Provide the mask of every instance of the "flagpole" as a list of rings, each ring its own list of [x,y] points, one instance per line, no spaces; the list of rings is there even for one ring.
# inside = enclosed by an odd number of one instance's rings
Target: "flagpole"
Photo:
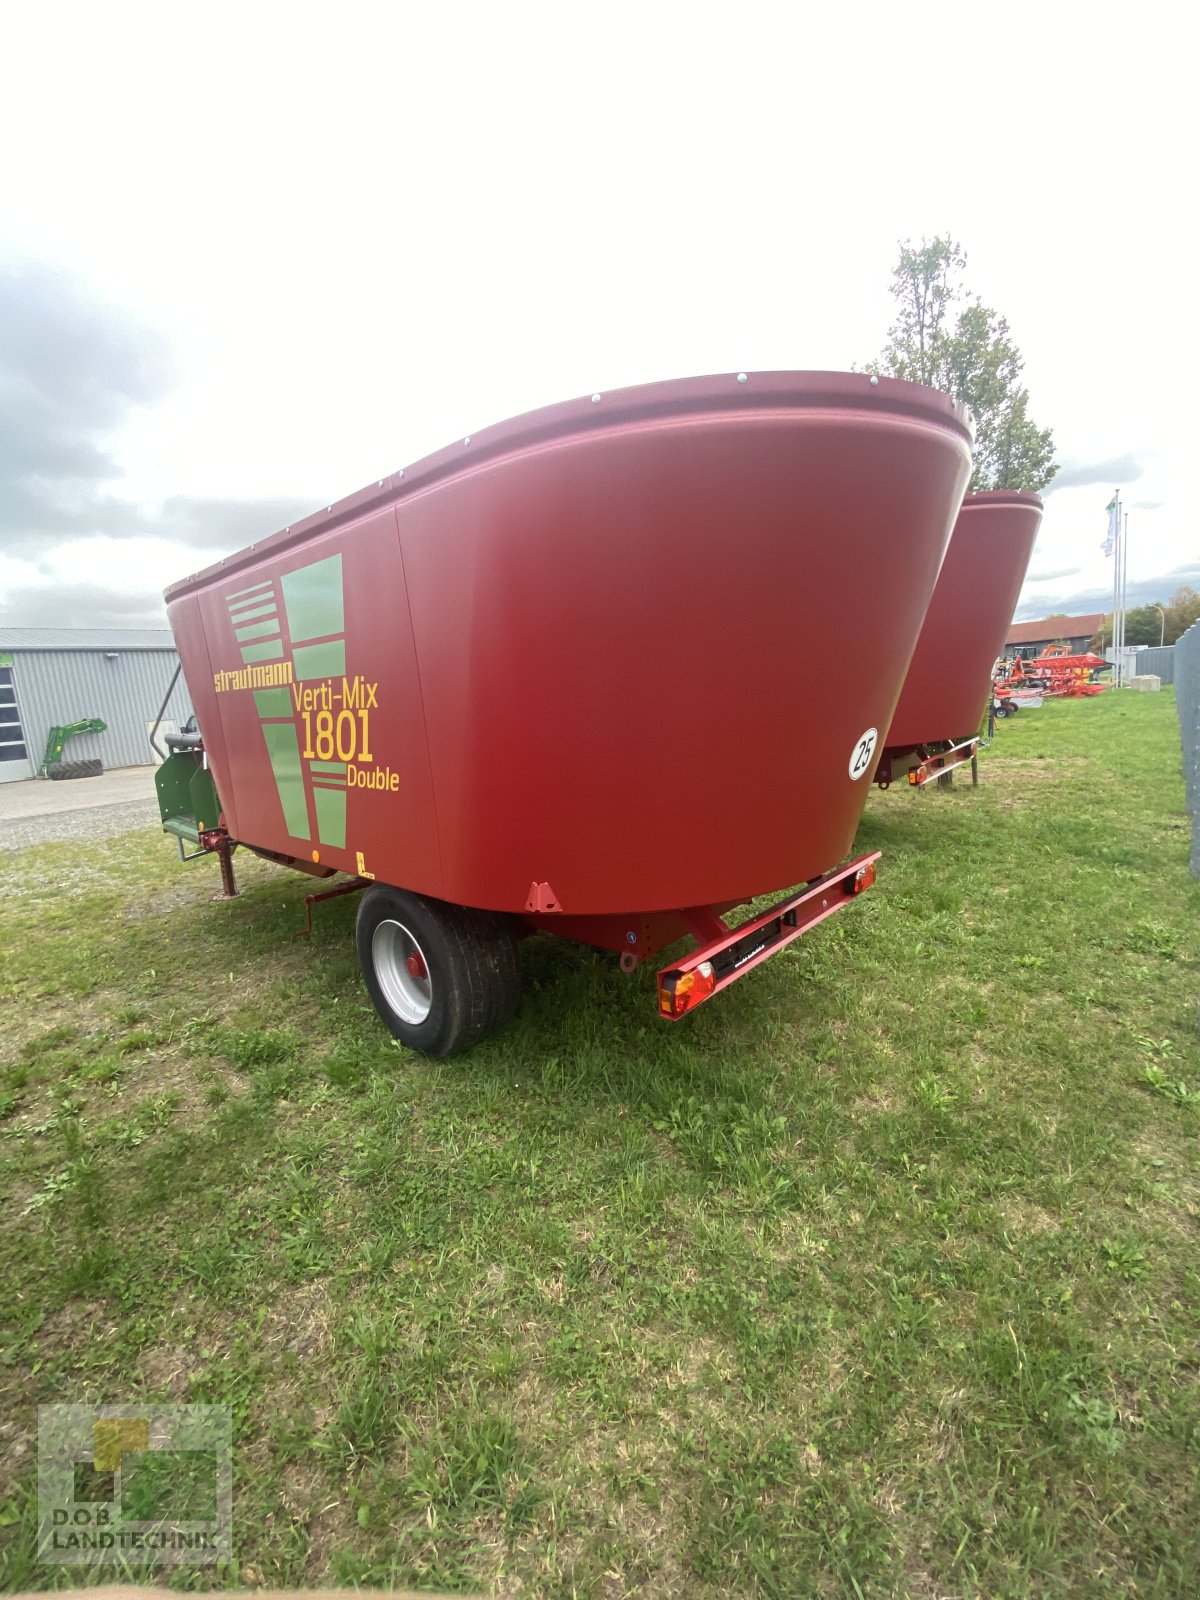
[[[1123,516],[1121,600],[1122,608],[1122,648],[1124,652],[1125,640],[1125,629],[1127,605],[1127,577],[1129,536],[1128,535],[1128,514],[1126,511]],[[1124,682],[1124,653],[1122,655],[1123,671],[1122,681]]]
[[[1124,532],[1123,511],[1118,505],[1118,531],[1116,557],[1116,564],[1118,572],[1119,596],[1119,639],[1117,676],[1118,686],[1124,686],[1124,671],[1125,625],[1124,564],[1123,560],[1124,550]]]
[[[1120,620],[1120,508],[1119,491],[1115,491],[1113,498],[1114,511],[1113,515],[1116,531],[1116,537],[1113,550],[1114,562],[1114,580],[1112,626],[1110,643],[1113,653],[1113,663],[1112,680],[1115,686],[1120,684],[1120,665],[1119,642]]]

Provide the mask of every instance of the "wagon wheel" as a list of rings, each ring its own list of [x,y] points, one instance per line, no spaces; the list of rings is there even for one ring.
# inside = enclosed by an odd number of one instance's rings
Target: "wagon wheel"
[[[510,921],[504,916],[431,899],[384,885],[374,885],[362,896],[356,920],[356,943],[365,984],[378,1013],[390,1031],[408,1047],[438,1058],[465,1051],[502,1025],[514,1012],[519,996],[520,978],[516,939]]]

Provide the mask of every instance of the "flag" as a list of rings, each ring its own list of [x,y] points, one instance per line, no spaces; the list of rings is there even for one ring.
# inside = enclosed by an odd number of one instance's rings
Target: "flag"
[[[1117,494],[1115,492],[1107,507],[1109,518],[1107,536],[1101,547],[1105,557],[1112,556],[1119,533],[1120,514]]]

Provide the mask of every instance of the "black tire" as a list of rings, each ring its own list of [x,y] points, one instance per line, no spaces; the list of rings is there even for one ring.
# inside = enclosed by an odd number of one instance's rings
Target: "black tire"
[[[83,760],[53,763],[47,768],[48,778],[58,781],[99,776],[103,774],[103,763],[98,757]]]
[[[356,920],[356,948],[367,990],[384,1024],[405,1046],[440,1059],[469,1049],[505,1023],[516,1009],[521,986],[516,936],[511,921],[503,915],[460,906],[378,884],[363,892]],[[409,965],[415,951],[418,966]]]

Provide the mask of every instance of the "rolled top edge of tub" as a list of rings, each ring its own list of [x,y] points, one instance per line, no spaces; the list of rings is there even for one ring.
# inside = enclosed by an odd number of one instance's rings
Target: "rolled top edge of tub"
[[[165,598],[169,602],[319,532],[490,460],[542,444],[636,423],[696,416],[798,410],[839,410],[943,427],[971,448],[975,428],[967,406],[944,393],[919,384],[864,372],[773,371],[729,373],[673,379],[583,396],[537,409],[486,427],[323,508],[297,522],[167,587]],[[997,491],[998,498],[1011,497],[1009,491]]]
[[[1015,490],[991,490],[969,493],[964,497],[960,511],[960,517],[974,509],[1024,508],[1037,511],[1040,515],[1044,510],[1044,501],[1041,495],[1033,491]]]

